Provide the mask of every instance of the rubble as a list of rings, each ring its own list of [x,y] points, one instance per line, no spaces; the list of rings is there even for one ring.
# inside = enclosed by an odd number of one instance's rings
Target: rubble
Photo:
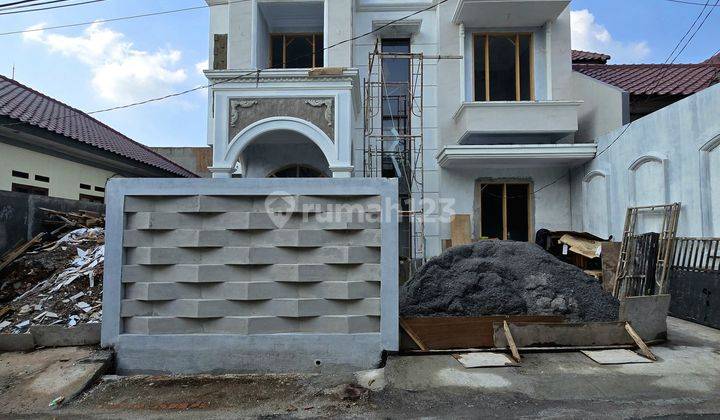
[[[102,279],[104,263],[104,229],[100,227],[89,228],[83,227],[69,232],[57,240],[39,244],[14,260],[0,275],[0,333],[24,333],[33,325],[57,325],[74,326],[81,323],[100,323],[102,312]]]
[[[487,240],[470,245],[452,248],[427,263],[401,288],[400,305],[401,315],[406,317],[419,316],[549,315],[563,315],[569,321],[618,321],[619,301],[603,290],[601,284],[577,267],[564,263],[534,244],[519,242]]]

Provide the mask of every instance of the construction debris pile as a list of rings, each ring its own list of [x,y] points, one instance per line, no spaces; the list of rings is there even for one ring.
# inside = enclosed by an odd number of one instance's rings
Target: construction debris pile
[[[93,323],[101,321],[102,282],[104,262],[104,227],[82,227],[71,231],[55,241],[44,242],[34,239],[35,243],[20,255],[16,255],[0,275],[0,333],[25,333],[31,325],[56,325],[73,326],[80,323]]]
[[[618,321],[619,301],[610,294],[604,291],[600,283],[577,267],[564,263],[534,244],[519,242],[489,240],[449,249],[441,255],[432,259],[402,287],[400,299],[401,315],[405,317],[446,316],[529,315],[562,315],[570,322],[589,322]]]

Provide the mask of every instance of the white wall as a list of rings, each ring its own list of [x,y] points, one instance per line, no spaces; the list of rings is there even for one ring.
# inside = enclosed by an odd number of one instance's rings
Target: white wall
[[[678,202],[682,203],[679,231],[680,236],[720,236],[720,144],[720,120],[717,113],[720,108],[720,85],[716,85],[634,122],[628,127],[618,129],[597,139],[599,153],[614,141],[613,146],[589,164],[573,172],[573,193],[585,191],[584,200],[573,200],[573,229],[584,230],[603,236],[595,219],[605,217],[609,219],[610,233],[617,238],[621,236],[627,207],[636,205],[659,204]],[[607,193],[609,205],[605,212],[602,205],[589,212],[583,202],[600,200],[597,189],[587,183],[589,174],[595,171],[604,172],[607,177]]]
[[[95,187],[104,188],[107,179],[113,177],[114,173],[82,164],[3,143],[0,143],[0,190],[12,191],[12,183],[28,185],[49,189],[49,196],[54,197],[77,200],[81,194],[104,198],[104,192],[95,191]],[[12,170],[24,172],[30,174],[30,179],[12,177]],[[34,180],[35,174],[51,178],[49,183]],[[92,186],[92,191],[79,188],[81,183]]]
[[[578,72],[573,72],[572,76],[573,92],[576,99],[583,101],[578,112],[578,121],[579,129],[575,137],[575,143],[592,143],[596,138],[624,125],[630,121],[629,110],[629,94],[614,86],[607,84]]]

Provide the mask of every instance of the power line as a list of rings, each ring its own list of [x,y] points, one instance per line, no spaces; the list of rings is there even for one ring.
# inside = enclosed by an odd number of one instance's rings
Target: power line
[[[16,5],[29,3],[34,2],[39,0],[18,0],[20,1],[16,1],[8,3],[0,4],[0,7],[12,6]]]
[[[52,4],[65,2],[72,1],[70,0],[48,0],[50,1],[45,1],[38,3],[28,4],[24,4],[16,5],[11,7],[5,6],[0,6],[0,7],[2,11],[9,10],[20,9],[24,8],[40,6],[48,4]]]
[[[105,1],[106,0],[87,0],[82,2],[69,4],[64,4],[40,8],[19,10],[12,11],[8,12],[0,13],[0,16],[33,12],[47,10],[64,8],[78,6]]]
[[[700,2],[691,1],[687,0],[665,0],[665,1],[674,3],[699,6],[704,6],[704,4]],[[709,6],[714,8],[719,6],[717,5]]]
[[[251,0],[230,0],[226,3],[218,4],[197,6],[177,9],[173,9],[155,12],[111,18],[103,19],[98,19],[90,21],[68,24],[39,28],[34,28],[0,33],[0,36],[19,34],[48,30],[87,26],[98,23],[107,23],[126,20],[157,16],[171,14],[179,13],[210,8],[213,7],[250,1]]]

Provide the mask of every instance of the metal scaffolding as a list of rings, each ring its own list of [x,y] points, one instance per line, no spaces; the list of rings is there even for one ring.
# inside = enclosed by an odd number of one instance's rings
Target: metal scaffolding
[[[375,177],[398,178],[401,204],[400,214],[401,224],[400,255],[413,261],[412,267],[419,267],[426,260],[424,198],[424,155],[423,140],[424,136],[423,99],[423,53],[395,53],[379,52],[377,42],[374,51],[369,54],[368,74],[364,82],[364,177]],[[409,75],[398,77],[398,67],[403,71],[406,65]]]

